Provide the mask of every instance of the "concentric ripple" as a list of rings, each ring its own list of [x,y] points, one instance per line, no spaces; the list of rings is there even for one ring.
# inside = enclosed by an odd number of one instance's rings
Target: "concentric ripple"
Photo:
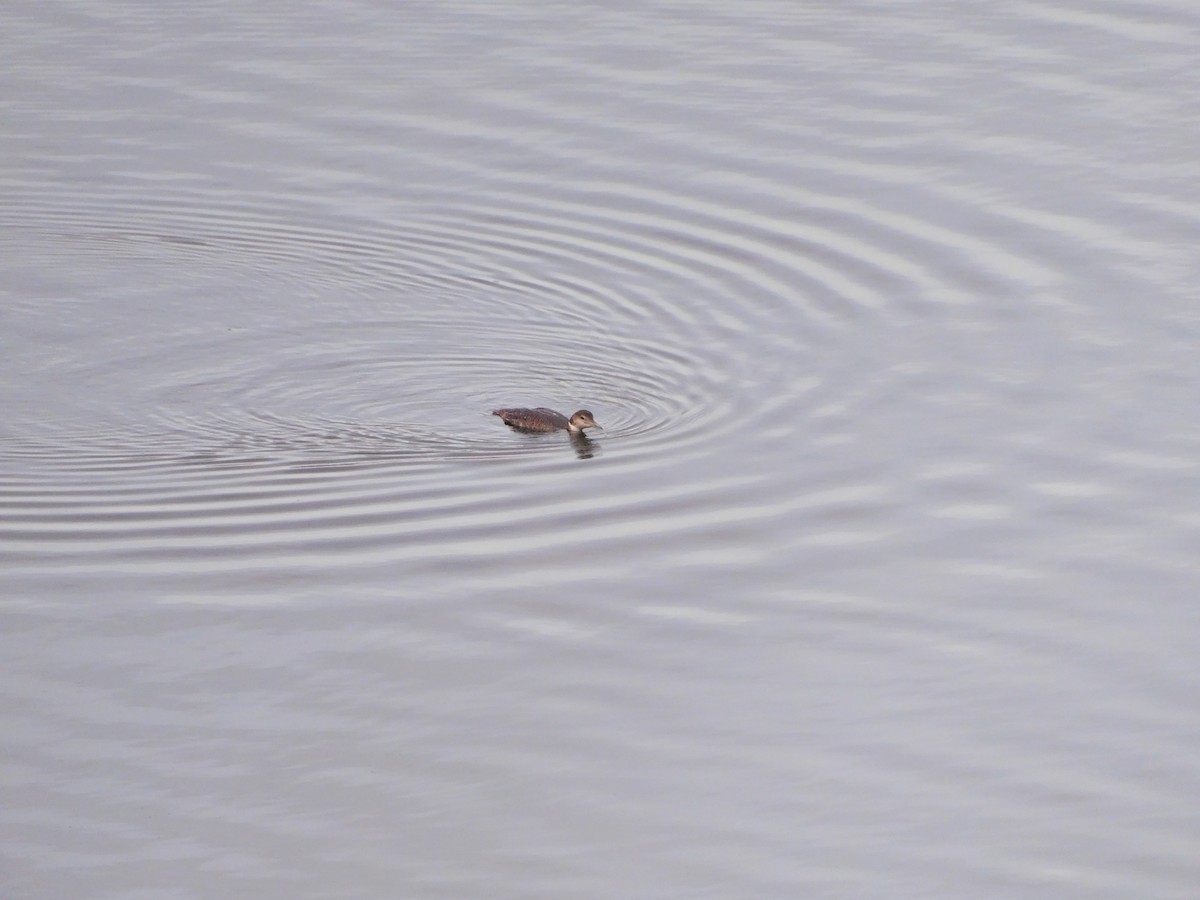
[[[1091,200],[1065,189],[1053,215],[1039,209],[1039,184],[1097,166],[1094,149],[1028,130],[998,143],[952,65],[911,71],[904,90],[851,64],[839,27],[810,32],[801,17],[784,16],[763,40],[793,73],[850,70],[854,101],[825,110],[771,68],[627,67],[628,60],[563,52],[531,32],[513,46],[516,84],[574,84],[568,91],[491,88],[451,68],[429,72],[444,102],[430,115],[418,86],[399,82],[387,103],[362,88],[357,69],[331,69],[304,106],[279,108],[264,125],[242,87],[250,70],[257,90],[289,94],[294,74],[257,63],[262,51],[231,34],[231,59],[182,70],[147,50],[167,134],[188,135],[188,154],[119,139],[137,111],[78,122],[79,140],[98,149],[55,168],[26,153],[1,220],[10,308],[4,489],[19,503],[8,534],[28,549],[67,559],[73,541],[133,560],[156,545],[157,504],[169,509],[166,544],[218,558],[258,546],[263,566],[292,566],[299,546],[334,570],[372,540],[403,558],[402,539],[426,553],[494,559],[511,548],[654,540],[746,545],[730,559],[757,559],[807,540],[782,526],[831,495],[883,518],[898,489],[881,474],[923,440],[908,423],[938,422],[956,465],[986,471],[989,448],[972,447],[972,408],[989,408],[993,431],[1017,443],[1026,424],[1019,391],[1036,377],[1036,335],[1083,335],[1096,348],[1142,327],[1064,300],[1085,290],[1059,264],[1079,247],[1113,262],[1094,279],[1113,284],[1186,262],[1176,253],[1131,242],[1128,207],[1155,208],[1134,169],[1098,228]],[[513,404],[593,409],[606,430],[581,441],[511,432],[488,413]],[[1054,57],[1032,54],[1028,77],[1120,105],[1122,94],[1104,84],[1064,81]],[[125,87],[130,75],[79,32],[101,75],[77,85],[83,96]],[[608,526],[582,529],[562,505],[584,475],[592,470],[590,507]],[[928,31],[932,60],[979,37],[951,23]],[[1054,362],[1064,394],[1088,379],[1088,348]],[[362,53],[431,52],[395,30],[367,39]],[[997,153],[1025,173],[1030,189],[986,180]],[[253,160],[259,140],[285,154],[266,169],[222,152],[239,146]],[[722,44],[702,29],[686,37],[692,52],[720,55]],[[609,96],[623,115],[596,118],[580,96]],[[857,534],[866,543],[896,541],[897,531],[878,522]],[[939,149],[949,123],[968,156],[952,160]],[[28,46],[40,45],[47,23],[24,21]],[[844,447],[876,449],[844,471]],[[1173,48],[1170,29],[1143,38]],[[597,10],[597,34],[619,26]],[[923,106],[928,95],[944,97],[936,115]]]

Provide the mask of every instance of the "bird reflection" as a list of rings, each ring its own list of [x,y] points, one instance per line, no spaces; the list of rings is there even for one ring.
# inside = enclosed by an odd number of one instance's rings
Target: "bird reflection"
[[[591,459],[599,449],[599,445],[595,443],[585,434],[581,431],[576,433],[570,433],[569,438],[578,458],[581,459]]]

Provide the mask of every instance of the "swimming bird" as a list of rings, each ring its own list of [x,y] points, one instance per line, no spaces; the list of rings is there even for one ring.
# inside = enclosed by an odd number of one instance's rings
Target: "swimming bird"
[[[564,429],[572,433],[581,433],[587,428],[594,428],[602,430],[602,426],[596,423],[590,410],[581,409],[568,417],[554,410],[546,408],[504,408],[495,410],[491,414],[500,417],[506,425],[529,431],[548,432]]]

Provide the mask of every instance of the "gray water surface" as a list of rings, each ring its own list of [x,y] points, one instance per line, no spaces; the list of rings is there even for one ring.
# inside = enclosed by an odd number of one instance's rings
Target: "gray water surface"
[[[592,3],[16,4],[6,6],[0,84],[0,731],[3,748],[0,883],[5,897],[806,898],[1194,898],[1200,879],[1200,160],[1200,14],[1192,4]],[[586,442],[509,431],[489,410],[518,405],[592,410],[605,429]]]

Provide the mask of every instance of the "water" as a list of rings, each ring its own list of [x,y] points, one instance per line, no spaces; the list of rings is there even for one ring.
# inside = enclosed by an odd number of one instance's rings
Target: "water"
[[[1200,630],[1200,380],[1197,12],[1189,5],[762,4],[524,4],[10,5],[6,12],[0,143],[0,542],[3,894],[14,897],[1192,897],[1200,877]],[[590,408],[605,428],[586,443],[511,432],[487,412],[512,405]]]

